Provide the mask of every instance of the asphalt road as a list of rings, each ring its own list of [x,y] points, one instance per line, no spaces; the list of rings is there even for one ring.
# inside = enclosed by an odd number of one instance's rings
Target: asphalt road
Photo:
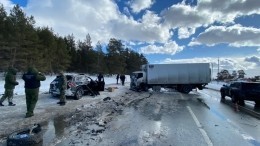
[[[152,92],[152,96],[148,98],[136,103],[132,106],[124,110],[122,114],[118,116],[111,122],[107,126],[106,130],[101,134],[102,140],[91,144],[98,145],[122,145],[126,146],[139,145],[170,145],[175,146],[184,145],[191,146],[189,145],[209,146],[213,145],[220,146],[226,145],[247,146],[251,145],[256,146],[260,146],[260,120],[253,117],[242,111],[238,112],[234,111],[232,106],[228,104],[219,102],[220,96],[218,92],[210,90],[204,90],[197,92],[195,91],[190,94],[183,94],[176,92],[164,92],[156,93]]]

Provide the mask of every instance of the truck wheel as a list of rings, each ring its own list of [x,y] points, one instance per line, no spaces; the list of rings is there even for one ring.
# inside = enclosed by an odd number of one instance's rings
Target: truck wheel
[[[81,97],[82,99],[83,93],[84,92],[82,88],[78,88],[75,93],[74,99],[75,98],[77,100],[79,100]]]
[[[188,94],[192,89],[193,88],[189,85],[185,85],[183,86],[181,91],[186,94]]]
[[[146,91],[148,91],[148,86],[145,84],[141,84],[140,87],[141,85],[141,90]]]

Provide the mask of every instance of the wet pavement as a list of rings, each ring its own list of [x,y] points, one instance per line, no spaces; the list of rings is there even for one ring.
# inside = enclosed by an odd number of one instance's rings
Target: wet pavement
[[[225,145],[248,146],[259,146],[260,136],[260,121],[243,112],[235,113],[231,105],[220,103],[218,92],[207,90],[201,92],[193,92],[189,94],[183,94],[176,92],[151,92],[141,93],[129,91],[125,93],[122,97],[115,99],[109,97],[105,98],[96,105],[90,105],[77,109],[75,113],[56,117],[47,122],[42,123],[44,132],[43,139],[43,145],[50,146],[54,145],[61,146],[103,145],[130,146],[142,145],[143,146],[162,146],[197,145],[204,146],[215,145],[220,146]]]

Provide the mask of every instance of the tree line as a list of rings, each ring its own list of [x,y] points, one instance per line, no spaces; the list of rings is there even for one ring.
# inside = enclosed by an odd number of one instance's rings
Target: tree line
[[[103,48],[99,41],[95,46],[92,46],[91,38],[89,34],[87,34],[85,40],[80,40],[76,41],[73,34],[62,37],[57,34],[55,34],[51,27],[35,27],[35,21],[33,16],[27,16],[20,7],[19,5],[15,5],[11,10],[9,16],[1,3],[0,5],[0,71],[3,72],[10,66],[17,68],[20,72],[26,71],[28,66],[35,66],[40,71],[47,73],[54,73],[60,70],[68,72],[73,72],[94,74],[98,73],[111,74],[130,74],[132,71],[139,70],[141,65],[148,63],[147,59],[143,55],[136,52],[131,49],[124,46],[120,40],[113,38],[110,39],[108,44]]]
[[[234,70],[231,75],[228,70],[223,69],[223,70],[220,71],[217,75],[217,80],[234,79],[232,80],[240,78],[241,79],[245,77],[245,73],[244,70],[240,70],[236,71]]]

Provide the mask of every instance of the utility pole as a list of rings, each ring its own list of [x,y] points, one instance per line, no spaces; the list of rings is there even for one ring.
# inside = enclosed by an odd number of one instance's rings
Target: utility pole
[[[211,64],[211,75],[212,81],[214,77],[213,74],[213,61]]]
[[[219,73],[219,56],[218,58],[218,75]]]

